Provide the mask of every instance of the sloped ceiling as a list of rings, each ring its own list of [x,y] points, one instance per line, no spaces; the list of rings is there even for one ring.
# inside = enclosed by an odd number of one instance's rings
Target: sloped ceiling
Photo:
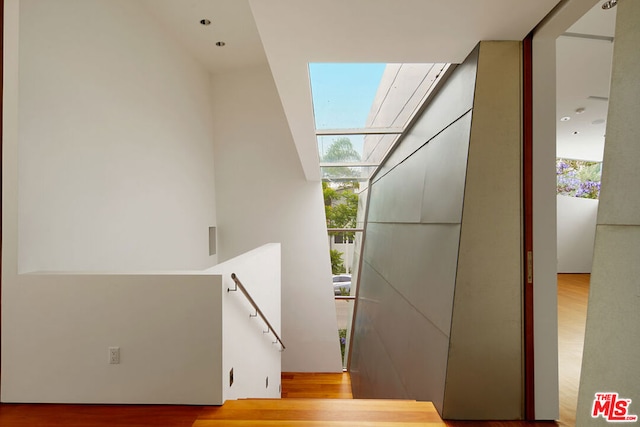
[[[521,40],[560,0],[321,0],[143,0],[153,14],[214,74],[267,62],[271,69],[303,168],[308,179],[317,181],[320,177],[307,64],[313,62],[461,62],[480,40]],[[205,17],[213,23],[206,27],[197,23]],[[214,45],[219,40],[227,44],[221,48]]]

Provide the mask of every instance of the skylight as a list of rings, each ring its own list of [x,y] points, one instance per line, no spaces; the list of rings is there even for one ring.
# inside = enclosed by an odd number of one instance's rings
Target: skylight
[[[337,129],[364,128],[386,65],[377,63],[372,64],[362,63],[352,64],[320,63],[313,63],[308,65],[313,96],[313,104],[316,129]]]
[[[311,63],[309,67],[319,156],[323,179],[330,181],[352,180],[367,181],[421,107],[449,64],[317,63]]]

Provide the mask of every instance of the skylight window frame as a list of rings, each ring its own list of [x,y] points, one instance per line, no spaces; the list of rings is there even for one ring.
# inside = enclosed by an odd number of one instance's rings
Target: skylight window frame
[[[319,165],[321,167],[337,167],[335,168],[344,167],[364,167],[362,168],[369,167],[378,167],[380,163],[374,162],[368,162],[370,163],[362,162],[334,162],[336,163],[328,162],[320,162]]]
[[[368,182],[376,176],[385,162],[415,123],[416,119],[421,115],[444,81],[449,77],[457,64],[445,63],[433,63],[441,65],[440,69],[422,98],[408,117],[403,126],[399,127],[385,127],[327,129],[315,129],[315,134],[316,138],[326,136],[370,135],[397,135],[389,146],[378,162],[343,162],[337,163],[323,162],[319,162],[320,170],[324,167],[365,167],[374,168],[368,177],[346,178],[322,178],[323,181],[333,181],[337,182],[348,181]]]
[[[409,131],[415,124],[417,120],[422,114],[444,83],[450,76],[458,65],[451,63],[445,63],[440,72],[416,108],[411,114],[402,131],[390,146],[386,152],[382,157],[378,165],[369,177],[370,181],[374,179],[379,172],[382,166],[391,155]]]
[[[403,128],[399,127],[383,128],[360,128],[338,129],[316,129],[315,134],[317,136],[331,136],[354,135],[386,135],[390,134],[394,135],[403,133],[406,126]]]

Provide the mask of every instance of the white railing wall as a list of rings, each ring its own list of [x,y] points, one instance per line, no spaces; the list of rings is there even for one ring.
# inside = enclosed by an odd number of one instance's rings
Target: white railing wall
[[[5,287],[3,295],[2,376],[2,402],[64,403],[189,404],[221,404],[222,280],[221,276],[186,273],[111,274],[23,274],[15,276],[15,285]],[[109,364],[109,347],[120,347],[120,364]]]
[[[233,289],[235,284],[230,275],[235,273],[276,331],[281,337],[281,295],[280,291],[281,275],[280,244],[268,244],[213,267],[209,272],[221,274],[223,282],[222,317],[223,326],[222,351],[223,400],[252,397],[265,398],[280,397],[281,347],[262,319],[257,315],[249,302],[241,292],[227,292],[228,288]],[[230,385],[230,373],[233,368],[233,385]]]
[[[1,400],[5,402],[62,403],[184,404],[219,405],[227,399],[242,397],[280,397],[280,346],[271,344],[274,336],[263,333],[262,320],[249,317],[248,303],[242,293],[225,291],[233,283],[230,272],[236,272],[275,328],[280,332],[280,244],[262,247],[205,271],[151,272],[130,274],[100,273],[33,273],[14,276],[16,283],[3,291],[3,315]],[[109,347],[120,347],[120,364],[109,364]],[[235,373],[234,386],[229,386],[229,372],[232,367]]]

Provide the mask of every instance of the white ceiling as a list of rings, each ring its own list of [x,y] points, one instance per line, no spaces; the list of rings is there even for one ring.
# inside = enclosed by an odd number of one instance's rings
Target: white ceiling
[[[215,74],[266,63],[266,56],[247,0],[141,0],[150,12],[200,62],[211,72]],[[205,27],[198,22],[203,19],[211,20],[211,25]],[[227,44],[223,47],[215,46],[217,41],[223,41]]]
[[[597,161],[601,161],[603,156],[608,102],[604,98],[608,98],[613,47],[612,39],[614,35],[616,8],[604,11],[601,7],[603,0],[597,3],[587,14],[566,31],[572,37],[562,36],[557,39],[557,156],[566,158]],[[563,117],[570,117],[569,121],[559,121]],[[584,113],[576,114],[577,109],[584,109]]]
[[[303,0],[141,0],[166,28],[213,74],[231,72],[235,69],[268,64],[271,69],[307,179],[320,179],[307,63],[315,62],[461,62],[480,40],[521,40],[560,0]],[[566,88],[566,103],[558,103],[559,117],[573,113],[579,106],[587,109],[580,119],[587,120],[595,135],[601,133],[598,127],[590,122],[602,116],[601,101],[586,101],[588,95],[608,96],[608,89],[594,83],[589,75],[592,70],[601,77],[607,60],[597,59],[609,42],[563,38],[559,43],[559,51],[576,50],[571,45],[582,43],[590,47],[577,47],[578,51],[585,54],[584,62],[566,61],[577,70],[567,78],[559,77],[559,93]],[[584,25],[572,27],[571,32],[609,35],[612,27],[610,23],[603,26],[597,9]],[[211,26],[203,26],[198,23],[203,17],[212,20]],[[216,41],[225,41],[226,47],[215,47]],[[577,125],[579,121],[574,113],[570,125]],[[568,55],[562,53],[559,57],[559,66]]]
[[[320,179],[307,66],[308,62],[453,62],[460,63],[480,40],[521,40],[557,4],[558,0],[366,0],[250,0],[253,13],[303,167],[308,179]]]

